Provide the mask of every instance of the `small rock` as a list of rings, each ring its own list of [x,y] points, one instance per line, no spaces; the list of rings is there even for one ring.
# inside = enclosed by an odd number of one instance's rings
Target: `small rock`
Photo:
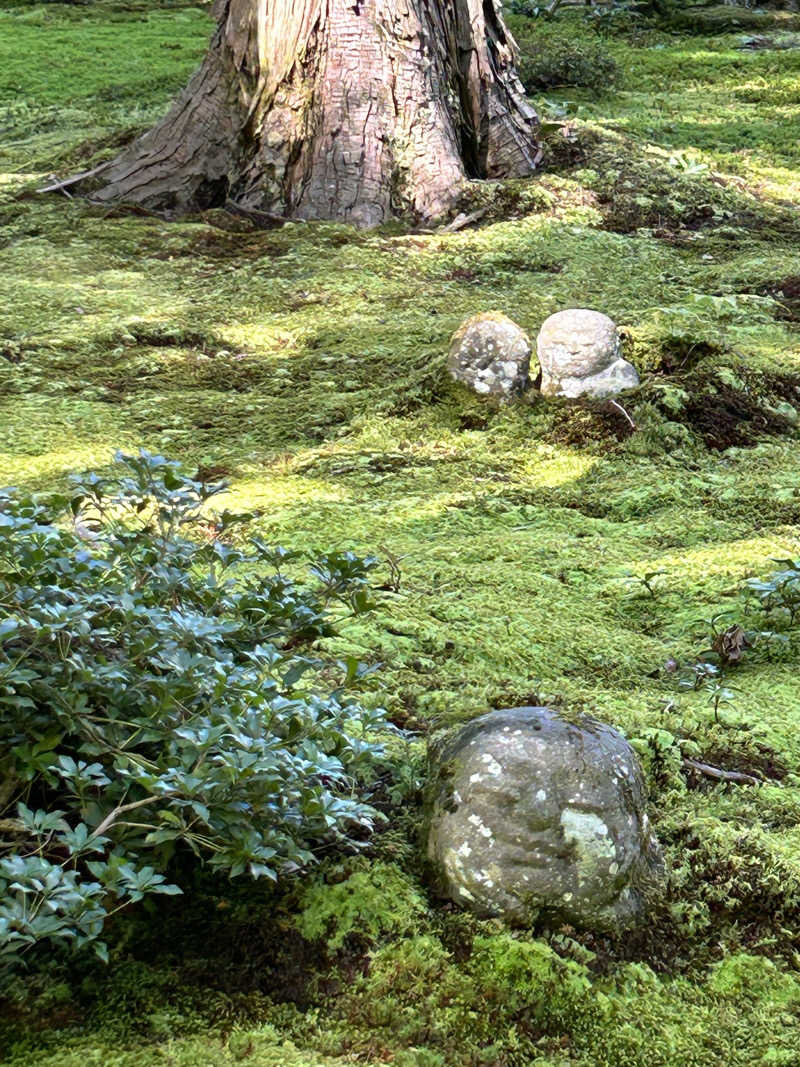
[[[531,353],[531,343],[526,333],[507,316],[496,312],[478,314],[465,321],[452,338],[448,361],[448,369],[453,379],[466,385],[480,395],[505,399],[522,392],[528,384]]]
[[[648,893],[657,886],[663,863],[645,811],[645,785],[636,755],[620,732],[587,716],[574,721],[549,708],[525,707],[492,712],[473,720],[440,745],[432,758],[429,791],[427,852],[439,893],[483,916],[498,916],[511,923],[527,925],[540,916],[586,928],[608,930],[631,925],[643,912]]]
[[[615,323],[606,315],[588,309],[570,309],[550,316],[542,326],[537,342],[538,357],[542,370],[541,390],[544,395],[574,398],[585,396],[600,398],[614,395],[639,384],[639,377],[633,365],[621,358],[621,340]]]
[[[776,405],[775,409],[776,413],[788,421],[791,425],[796,425],[800,419],[797,409],[788,402],[782,401]]]

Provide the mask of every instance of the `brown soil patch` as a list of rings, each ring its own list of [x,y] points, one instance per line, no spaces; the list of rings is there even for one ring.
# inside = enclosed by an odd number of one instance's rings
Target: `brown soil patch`
[[[554,443],[575,447],[588,447],[599,442],[606,442],[610,440],[621,442],[630,437],[635,431],[622,412],[608,403],[608,407],[585,407],[581,405],[566,405],[557,412],[552,429],[548,435],[549,439]]]
[[[764,435],[776,435],[787,433],[792,427],[791,423],[784,417],[766,409],[761,398],[725,385],[715,384],[713,390],[692,393],[681,413],[671,413],[671,418],[684,424],[699,436],[709,449],[722,451],[728,448],[752,446]]]

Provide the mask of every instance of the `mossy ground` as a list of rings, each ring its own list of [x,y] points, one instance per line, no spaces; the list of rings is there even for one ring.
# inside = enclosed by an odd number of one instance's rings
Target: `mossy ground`
[[[261,511],[252,528],[301,549],[346,547],[394,560],[400,574],[375,617],[348,628],[330,647],[383,665],[378,693],[398,723],[420,736],[492,708],[540,700],[589,711],[622,727],[646,755],[656,825],[672,867],[668,894],[648,933],[616,943],[560,931],[519,938],[444,910],[424,896],[413,848],[421,741],[409,743],[407,795],[369,860],[326,870],[331,885],[264,901],[244,895],[230,912],[218,889],[201,897],[195,926],[173,913],[146,950],[122,933],[111,975],[67,967],[6,1025],[6,1063],[47,1066],[397,1063],[401,1065],[800,1063],[800,751],[795,644],[757,647],[729,677],[736,696],[717,726],[706,693],[679,691],[671,663],[691,664],[709,647],[712,616],[744,621],[740,584],[799,551],[800,467],[786,404],[800,399],[800,49],[741,48],[751,28],[730,8],[679,32],[649,27],[601,39],[620,71],[613,89],[554,88],[535,100],[542,114],[567,126],[548,135],[548,170],[531,182],[481,187],[471,198],[489,209],[482,226],[456,234],[404,232],[398,225],[365,234],[335,225],[291,225],[265,234],[217,211],[182,223],[100,211],[72,199],[30,195],[49,174],[92,165],[158,115],[203,52],[211,21],[194,7],[98,3],[86,6],[5,4],[0,17],[0,483],[49,490],[77,469],[106,464],[115,448],[148,447],[230,478],[233,504]],[[449,336],[467,315],[497,308],[535,334],[547,314],[576,304],[604,310],[623,325],[646,385],[625,403],[638,431],[618,413],[533,402],[494,411],[449,385],[442,370]],[[718,785],[685,773],[676,739],[698,759],[765,778],[759,788]],[[758,33],[785,44],[798,18],[779,12],[759,16]],[[512,23],[522,43],[564,30],[521,18]],[[216,982],[197,929],[220,939]],[[596,44],[596,31],[565,14],[572,36]]]

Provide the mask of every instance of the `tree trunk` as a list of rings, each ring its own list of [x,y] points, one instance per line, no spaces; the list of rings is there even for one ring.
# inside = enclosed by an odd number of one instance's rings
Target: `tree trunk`
[[[162,122],[135,142],[103,172],[102,184],[90,193],[95,200],[127,202],[176,213],[220,206],[231,200],[244,208],[304,219],[338,219],[368,228],[398,213],[422,221],[442,217],[453,207],[467,178],[519,177],[532,172],[538,161],[535,113],[527,103],[513,67],[514,44],[505,27],[497,0],[217,0],[215,14],[219,22],[206,59]]]

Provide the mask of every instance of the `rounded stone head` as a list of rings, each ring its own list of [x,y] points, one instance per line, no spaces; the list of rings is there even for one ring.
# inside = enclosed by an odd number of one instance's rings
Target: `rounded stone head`
[[[542,326],[537,341],[537,352],[542,371],[542,394],[574,398],[585,395],[597,397],[609,396],[640,384],[635,367],[621,357],[621,342],[617,326],[607,315],[588,309],[568,309],[550,316]]]
[[[522,392],[528,384],[531,354],[531,343],[525,331],[504,314],[497,312],[486,312],[474,316],[465,321],[452,337],[448,361],[448,367],[451,377],[483,396],[505,399]]]
[[[573,722],[550,708],[530,707],[491,712],[469,723],[448,740],[433,757],[427,850],[440,892],[479,914],[500,916],[513,923],[528,924],[542,914],[583,927],[606,929],[628,925],[642,911],[645,887],[652,886],[660,868],[660,854],[645,811],[645,787],[636,755],[622,735],[611,727],[585,717]]]

